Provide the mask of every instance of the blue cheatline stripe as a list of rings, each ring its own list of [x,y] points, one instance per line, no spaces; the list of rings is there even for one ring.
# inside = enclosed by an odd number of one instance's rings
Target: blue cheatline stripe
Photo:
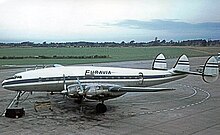
[[[218,66],[216,65],[208,65],[204,67],[208,68],[218,68]]]
[[[71,80],[73,81],[77,80],[78,77],[80,81],[81,80],[95,80],[104,79],[108,80],[115,79],[119,79],[123,80],[128,79],[139,79],[142,77],[138,76],[66,76],[65,79],[67,81]],[[2,85],[9,85],[18,84],[29,83],[44,82],[59,81],[63,81],[63,77],[50,77],[46,78],[38,78],[32,79],[16,80],[12,81],[3,83]],[[147,79],[162,78],[166,77],[166,75],[155,75],[153,76],[143,76],[143,79]]]
[[[189,65],[189,63],[179,63],[176,65]]]
[[[180,60],[177,62],[190,62],[187,60]]]
[[[166,60],[164,59],[158,59],[160,58],[156,59],[157,60]]]
[[[155,63],[166,63],[166,61],[160,61],[156,60]]]
[[[218,65],[218,63],[214,63],[210,62],[211,63],[205,63],[207,64],[214,65]]]

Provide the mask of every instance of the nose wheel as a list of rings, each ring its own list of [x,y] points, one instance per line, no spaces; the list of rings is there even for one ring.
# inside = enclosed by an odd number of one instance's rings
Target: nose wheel
[[[107,110],[107,108],[105,104],[101,103],[100,103],[96,105],[96,112],[99,113],[105,113]]]

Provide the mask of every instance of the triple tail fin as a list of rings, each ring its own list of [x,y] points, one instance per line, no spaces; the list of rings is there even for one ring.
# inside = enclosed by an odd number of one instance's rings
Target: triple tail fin
[[[152,70],[167,70],[167,65],[165,57],[165,56],[161,53],[157,55],[153,62],[152,66]]]

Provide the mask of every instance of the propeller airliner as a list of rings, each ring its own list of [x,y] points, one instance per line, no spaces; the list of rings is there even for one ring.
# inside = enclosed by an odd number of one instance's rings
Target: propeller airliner
[[[219,75],[218,62],[214,56],[210,57],[206,62],[203,68],[202,73],[198,72],[194,72],[190,71],[189,61],[186,55],[183,55],[179,57],[175,65],[171,69],[167,69],[167,65],[165,57],[161,52],[155,58],[152,65],[152,69],[136,69],[130,68],[108,67],[84,66],[63,66],[58,64],[53,67],[31,70],[15,74],[14,76],[7,79],[2,82],[2,87],[7,90],[18,91],[17,101],[21,97],[23,92],[44,92],[59,93],[69,97],[77,99],[79,101],[84,101],[84,99],[95,100],[101,102],[96,105],[96,111],[99,113],[103,113],[107,111],[107,107],[104,105],[104,101],[118,97],[123,95],[128,92],[155,92],[173,90],[172,88],[154,88],[150,86],[152,86],[169,82],[177,80],[185,77],[189,74],[198,75],[202,76],[203,80],[206,82],[211,82],[217,80]]]

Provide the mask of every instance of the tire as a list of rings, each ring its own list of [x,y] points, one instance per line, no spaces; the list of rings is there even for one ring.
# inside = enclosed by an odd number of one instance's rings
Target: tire
[[[105,113],[107,110],[107,108],[104,104],[100,103],[98,104],[97,104],[96,108],[96,112],[99,113]]]

